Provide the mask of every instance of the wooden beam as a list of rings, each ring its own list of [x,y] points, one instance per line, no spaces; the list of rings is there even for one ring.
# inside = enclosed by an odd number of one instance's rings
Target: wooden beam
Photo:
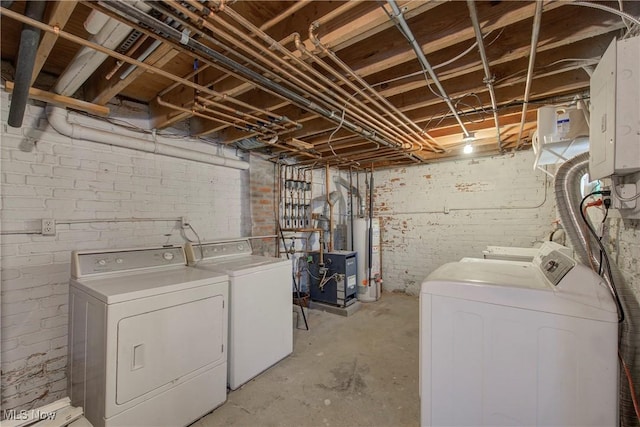
[[[139,66],[125,78],[121,79],[115,76],[108,80],[104,80],[104,76],[97,76],[97,78],[107,82],[106,87],[103,87],[98,94],[94,97],[93,102],[100,105],[104,105],[138,78],[143,75],[146,71]],[[143,61],[160,69],[180,53],[170,45],[163,43]],[[125,66],[123,71],[129,68],[129,66]]]
[[[325,25],[330,28],[339,27],[321,36],[321,41],[336,52],[394,26],[388,16],[381,8],[376,6],[373,10],[359,17],[350,12],[354,4],[346,4],[338,8],[346,13],[338,13],[332,12],[331,16],[335,17],[336,21]],[[409,1],[402,5],[405,10],[405,15],[409,18],[413,17],[433,9],[445,1],[439,0],[429,2],[417,1]],[[237,96],[250,90],[254,85],[246,82],[240,83],[230,80],[223,83],[220,90]],[[202,119],[196,117],[192,120],[200,135],[205,135],[214,132],[213,125]],[[275,100],[272,94],[264,94],[268,99]],[[281,108],[272,104],[267,109]],[[299,56],[298,50],[293,53]],[[265,24],[260,28],[265,30]],[[308,39],[305,44],[310,45]],[[363,3],[368,5],[368,1]],[[341,23],[347,25],[337,25]]]
[[[48,21],[49,25],[56,26],[63,29],[66,24],[77,4],[76,0],[64,0],[53,3]],[[45,32],[38,47],[31,82],[31,86],[34,83],[49,55],[55,44],[58,37],[55,33]]]
[[[29,98],[70,108],[105,117],[109,115],[109,108],[73,98],[37,89],[33,87],[29,89]],[[11,93],[14,88],[14,83],[10,81],[5,81],[5,87],[7,92]]]
[[[349,24],[345,29],[339,29],[334,32],[321,37],[322,42],[330,46],[336,51],[344,48],[348,45],[353,48],[340,57],[349,64],[365,64],[361,66],[352,66],[357,74],[364,77],[410,61],[415,61],[415,55],[405,39],[395,34],[396,30],[386,14],[380,7],[366,15],[373,21],[363,27]],[[474,38],[475,34],[471,26],[455,17],[450,17],[446,25],[442,26],[439,32],[429,33],[433,29],[424,25],[415,35],[430,36],[431,40],[422,45],[423,51],[429,53],[444,49],[464,40],[470,40]],[[512,2],[504,2],[490,9],[490,13],[486,13],[483,19],[489,22],[484,30],[488,31],[517,23],[531,18],[534,14],[535,4]],[[429,11],[435,13],[440,2],[409,2],[407,6],[411,5],[416,6],[409,17]],[[196,118],[193,122],[200,122],[197,126],[200,134],[204,135],[212,131],[213,126]],[[462,7],[466,11],[466,4],[459,2],[448,2],[449,7]],[[349,40],[354,39],[354,43],[346,43],[339,41],[349,33]],[[554,2],[545,6],[545,11],[558,7]],[[362,49],[363,43],[375,48],[373,56],[370,48]],[[450,12],[442,8],[439,13],[446,14]],[[381,25],[383,17],[389,25]],[[362,43],[355,43],[365,38],[369,38]],[[273,100],[273,95],[265,98]],[[269,105],[262,108],[270,109]]]

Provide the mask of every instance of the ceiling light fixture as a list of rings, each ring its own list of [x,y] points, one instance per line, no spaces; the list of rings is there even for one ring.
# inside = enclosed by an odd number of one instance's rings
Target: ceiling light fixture
[[[467,142],[463,149],[463,153],[468,154],[472,153],[473,151],[473,146],[471,143],[476,140],[475,133],[476,132],[470,132],[463,134],[462,139],[463,142]]]

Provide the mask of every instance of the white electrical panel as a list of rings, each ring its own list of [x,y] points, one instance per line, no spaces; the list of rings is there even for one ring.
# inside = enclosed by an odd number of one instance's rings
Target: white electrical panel
[[[640,171],[640,36],[622,40],[614,39],[602,57],[591,78],[590,85],[591,108],[590,121],[590,160],[589,167],[591,180],[600,179],[613,175],[622,176]]]

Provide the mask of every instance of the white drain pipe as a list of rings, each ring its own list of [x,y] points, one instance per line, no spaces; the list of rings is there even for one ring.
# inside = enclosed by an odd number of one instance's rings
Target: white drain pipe
[[[173,140],[162,136],[142,134],[113,125],[110,130],[105,130],[88,127],[77,123],[71,123],[66,109],[49,105],[46,108],[49,124],[59,133],[70,138],[84,140],[146,152],[203,163],[236,169],[245,170],[249,168],[249,162],[235,159],[230,159],[199,151],[174,146],[166,143]]]

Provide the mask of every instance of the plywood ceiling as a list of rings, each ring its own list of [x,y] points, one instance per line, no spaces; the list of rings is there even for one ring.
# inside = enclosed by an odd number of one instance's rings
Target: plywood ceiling
[[[612,11],[621,9],[635,18],[640,12],[640,1],[594,2],[603,9],[566,1],[308,1],[185,1],[147,1],[142,13],[128,2],[49,1],[41,25],[24,18],[25,2],[14,2],[1,13],[1,51],[4,64],[15,64],[22,25],[28,22],[44,30],[33,86],[49,92],[83,45],[106,52],[108,57],[73,96],[98,105],[107,105],[118,97],[149,104],[152,128],[169,129],[179,123],[194,135],[248,150],[256,150],[299,164],[329,164],[342,167],[378,167],[421,163],[462,156],[463,134],[474,133],[476,153],[496,153],[529,148],[539,105],[570,103],[578,97],[588,100],[589,74],[612,39],[634,30],[632,23]],[[129,25],[125,32],[136,31],[132,46],[104,49],[83,27],[85,20],[97,11]],[[3,79],[14,80],[10,67],[3,67]],[[427,61],[420,62],[411,42],[421,51]],[[155,49],[146,58],[139,56],[155,42]],[[131,63],[138,67],[126,77],[121,77]],[[486,63],[481,60],[481,50],[485,51]]]

